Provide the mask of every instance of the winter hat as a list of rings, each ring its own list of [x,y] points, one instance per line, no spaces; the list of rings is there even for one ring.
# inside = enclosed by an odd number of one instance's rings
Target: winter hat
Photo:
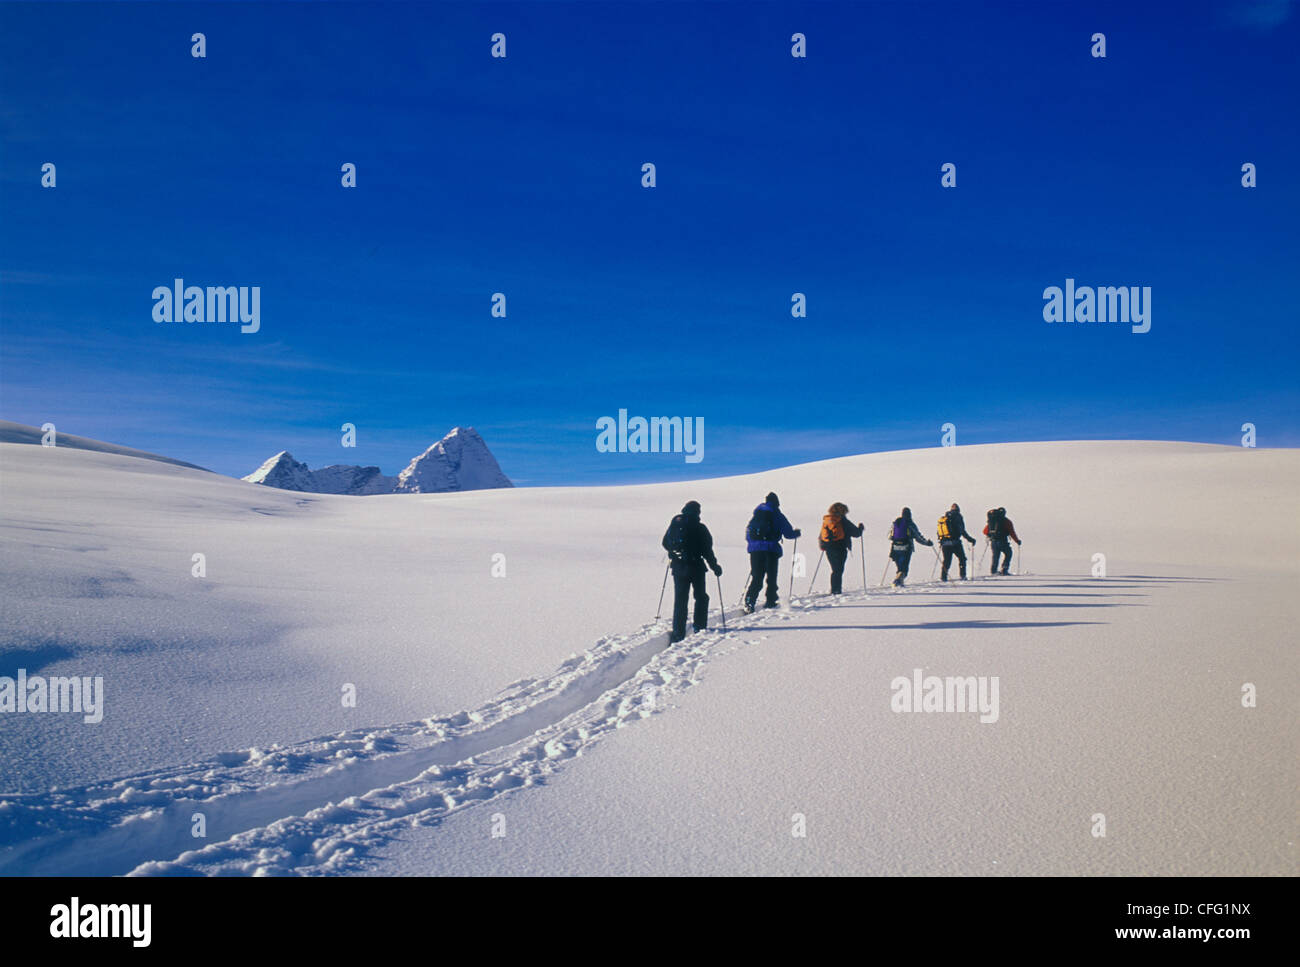
[[[773,508],[779,508],[779,497],[773,492],[769,492],[764,501]]]
[[[910,519],[912,515],[911,509],[908,507],[903,507],[901,514],[902,517]]]
[[[700,516],[701,510],[701,506],[698,501],[690,500],[682,508],[682,514],[689,517],[696,517]]]
[[[1006,512],[1005,508],[1000,507],[996,510],[1000,515],[1004,515],[1007,513]]]
[[[846,505],[841,502],[834,502],[828,509],[828,515],[842,517],[847,516],[849,509]]]
[[[960,509],[957,503],[954,502],[951,507],[951,510],[954,511],[960,512]]]

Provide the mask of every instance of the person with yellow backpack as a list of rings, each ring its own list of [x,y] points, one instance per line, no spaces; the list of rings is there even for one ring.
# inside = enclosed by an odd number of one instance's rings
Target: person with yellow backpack
[[[964,581],[967,577],[967,561],[965,550],[961,545],[962,538],[966,540],[974,547],[976,540],[966,532],[965,525],[958,504],[953,503],[948,511],[938,521],[938,536],[943,555],[942,559],[941,580],[947,582],[952,559],[955,555],[959,562],[960,576]]]
[[[843,502],[836,502],[829,506],[828,513],[824,516],[819,538],[819,547],[825,554],[830,565],[831,594],[838,595],[842,593],[842,579],[846,561],[851,550],[853,537],[862,537],[865,529],[863,525],[855,525],[847,517],[849,509]]]

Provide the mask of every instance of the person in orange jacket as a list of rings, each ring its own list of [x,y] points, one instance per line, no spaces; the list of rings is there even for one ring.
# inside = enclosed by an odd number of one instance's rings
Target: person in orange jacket
[[[1018,546],[1022,543],[1017,534],[1011,521],[1006,515],[1006,508],[996,508],[988,512],[988,522],[982,532],[989,538],[992,549],[992,557],[991,574],[1008,575],[1012,554],[1010,541],[1014,540]],[[999,573],[999,561],[1001,557],[1003,562]]]
[[[846,562],[852,546],[852,538],[863,536],[864,526],[854,524],[847,516],[849,509],[843,502],[831,504],[824,518],[819,538],[819,548],[825,552],[831,570],[830,581],[832,595],[842,594],[842,580]]]

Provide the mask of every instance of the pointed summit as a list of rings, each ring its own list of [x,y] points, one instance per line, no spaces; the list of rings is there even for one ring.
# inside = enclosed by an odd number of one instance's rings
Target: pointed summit
[[[429,493],[514,487],[504,474],[482,438],[474,428],[458,426],[416,458],[399,474],[396,488],[398,492]]]
[[[431,493],[514,487],[512,482],[505,476],[481,437],[473,428],[457,427],[411,462],[398,478],[384,476],[378,467],[335,465],[312,471],[306,464],[298,462],[286,451],[281,451],[266,461],[254,472],[242,478],[246,481],[287,490],[316,493],[359,495],[402,493]]]
[[[303,491],[309,489],[311,473],[306,465],[295,460],[288,451],[281,451],[267,460],[254,472],[242,478],[246,481],[283,489]]]
[[[286,451],[282,451],[266,461],[253,473],[242,478],[247,481],[286,490],[316,493],[362,495],[394,492],[395,479],[383,476],[378,467],[367,467],[336,465],[313,471],[305,464],[297,461]]]

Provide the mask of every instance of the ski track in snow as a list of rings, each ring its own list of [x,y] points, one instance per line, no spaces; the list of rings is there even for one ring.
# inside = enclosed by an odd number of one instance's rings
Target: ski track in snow
[[[450,812],[495,801],[513,790],[536,785],[611,732],[671,706],[666,702],[696,683],[707,659],[762,640],[762,626],[839,604],[883,596],[922,594],[988,581],[983,575],[970,582],[922,582],[900,590],[885,586],[845,594],[837,601],[825,592],[792,598],[790,607],[743,615],[737,608],[727,631],[711,629],[669,646],[665,621],[649,624],[630,635],[603,638],[583,654],[570,656],[550,678],[518,680],[475,711],[380,728],[356,729],[292,745],[220,754],[204,762],[48,793],[0,797],[0,874],[125,875],[313,875],[361,870],[365,851],[396,829],[436,825]],[[191,835],[196,813],[205,817],[207,846]]]

